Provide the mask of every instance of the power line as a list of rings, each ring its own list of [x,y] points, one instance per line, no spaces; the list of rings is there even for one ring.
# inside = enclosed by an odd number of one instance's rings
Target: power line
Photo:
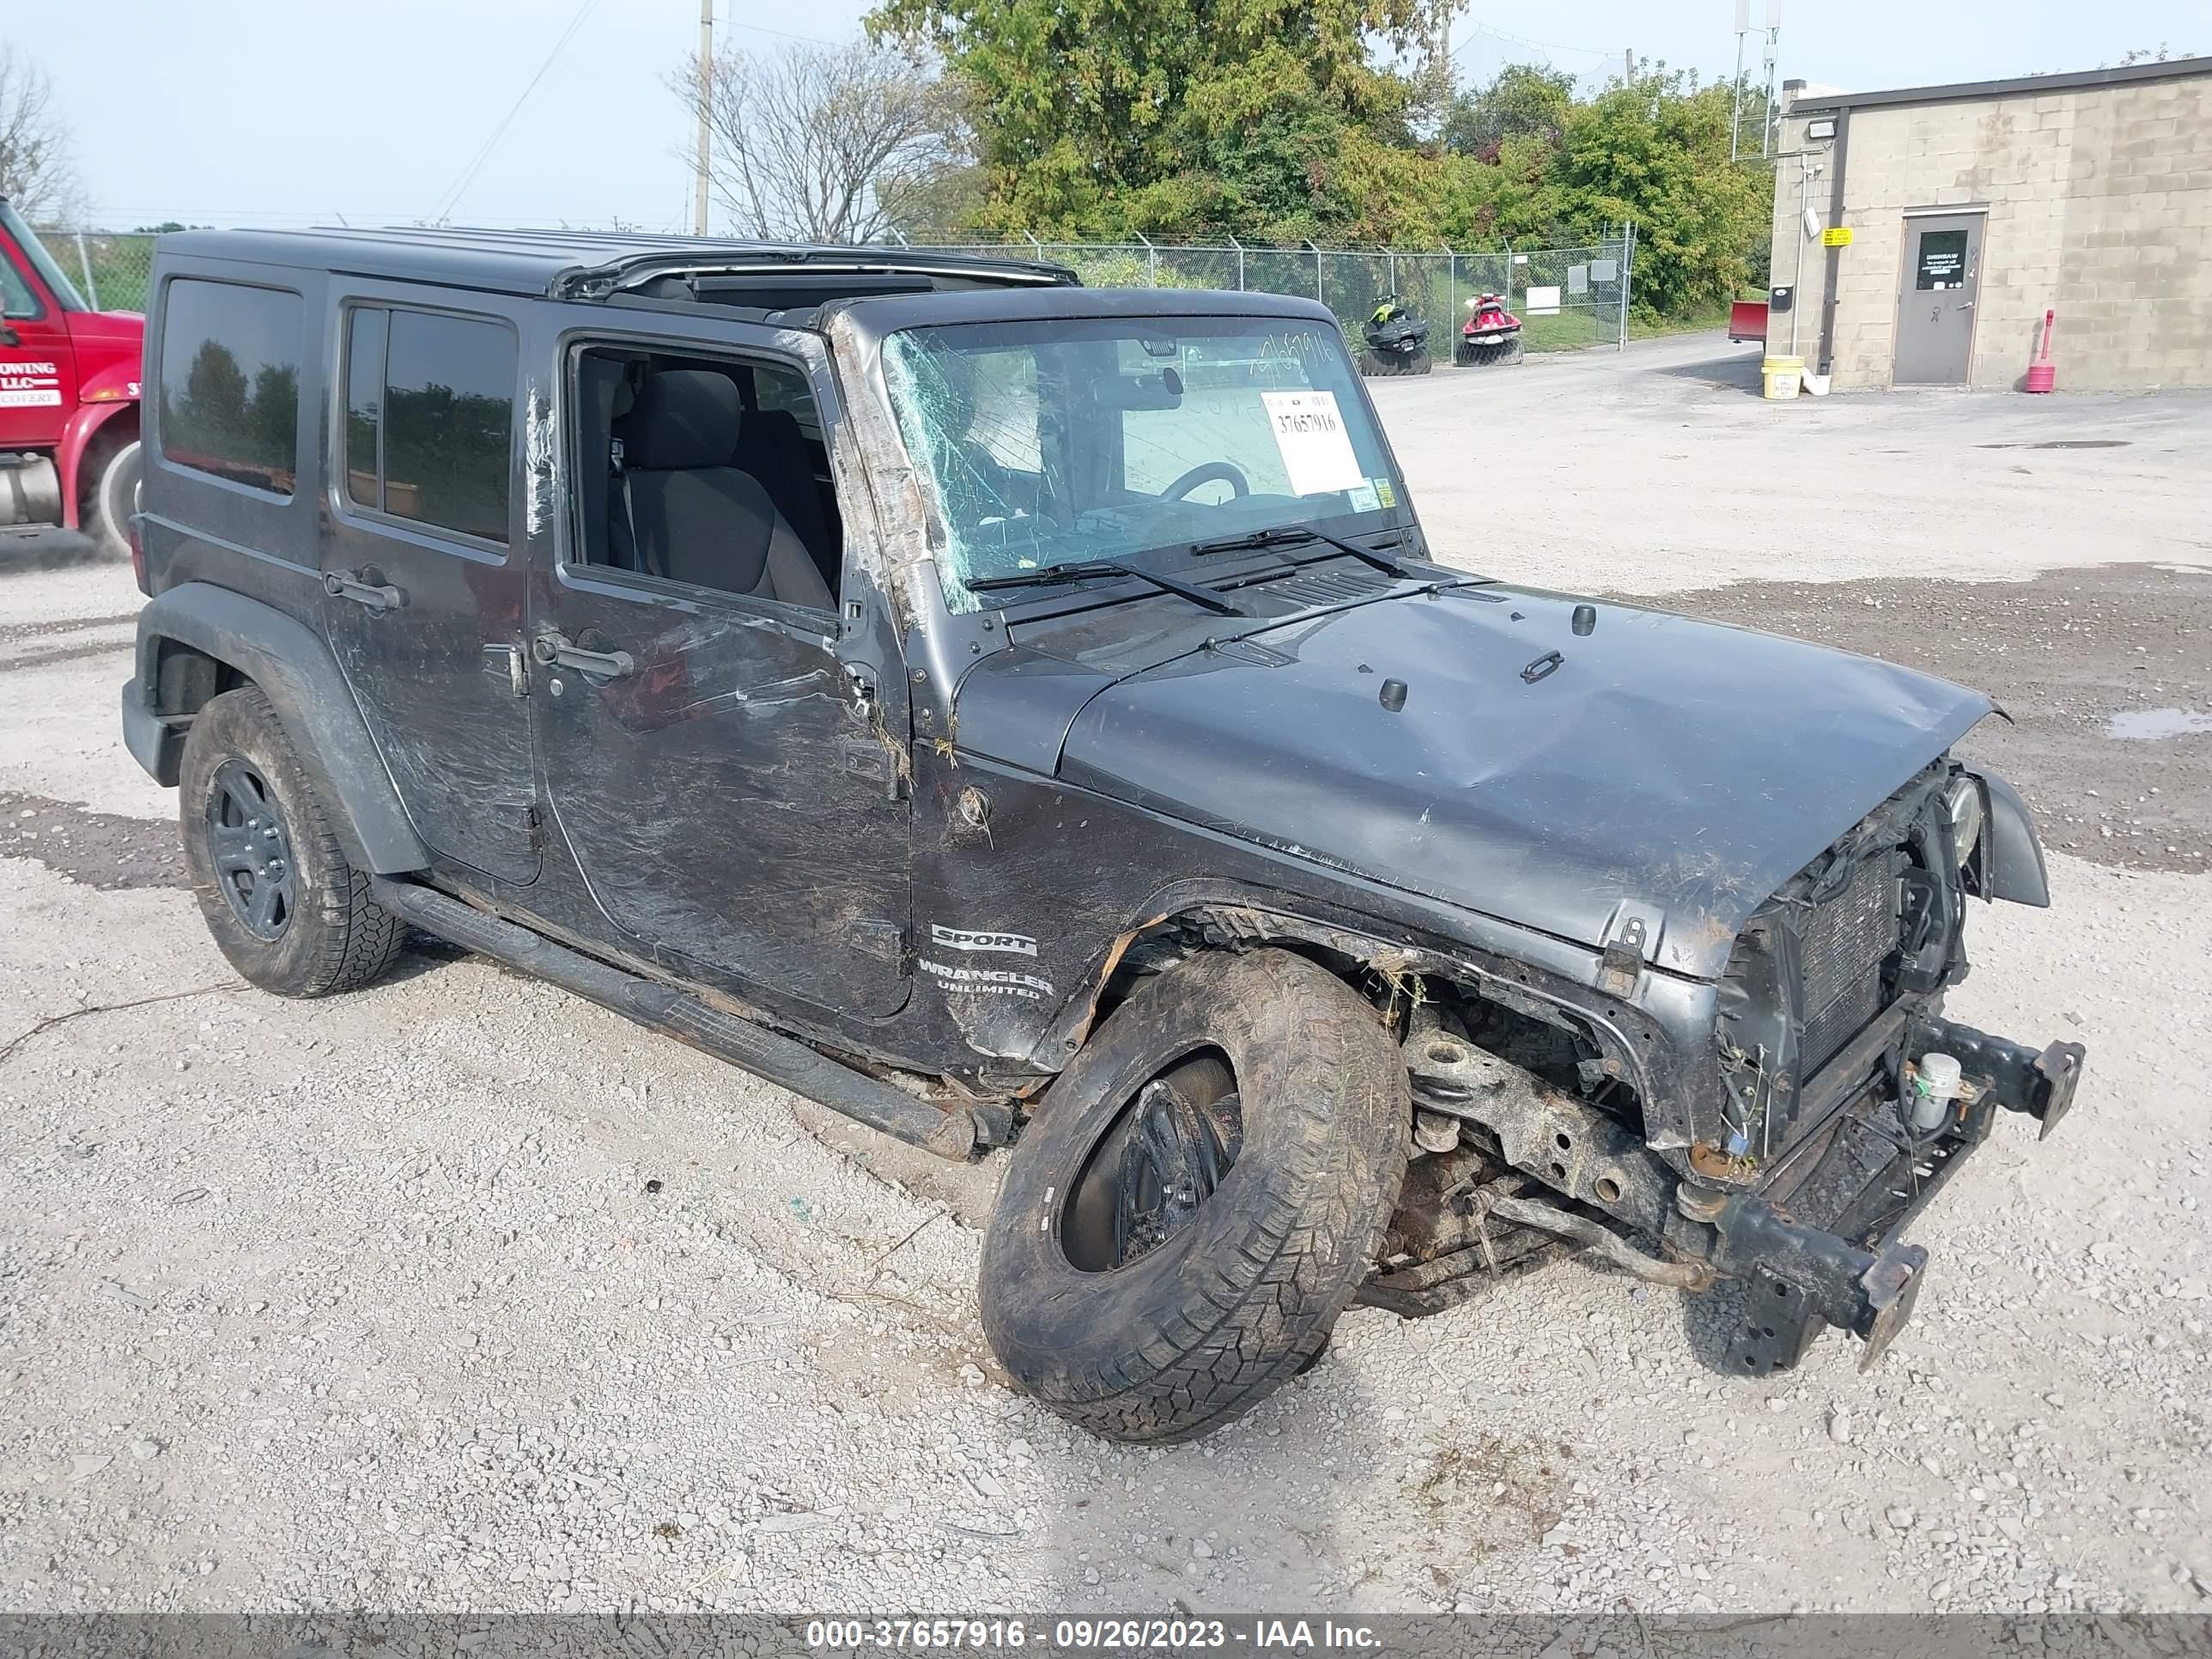
[[[439,203],[430,217],[434,222],[444,219],[499,145],[500,142],[561,54],[580,32],[589,15],[597,10],[604,0],[582,0],[567,27],[556,40],[527,84]]]
[[[1613,57],[1612,49],[1601,50],[1556,43],[1547,43],[1516,35],[1479,23],[1468,23],[1468,27],[1476,37],[1486,37],[1498,41],[1546,52],[1565,52],[1602,59]],[[1469,39],[1453,49],[1452,55],[1455,56],[1474,42]]]
[[[835,47],[842,43],[822,37],[790,32],[726,18],[721,21],[721,27],[739,29],[785,40]]]

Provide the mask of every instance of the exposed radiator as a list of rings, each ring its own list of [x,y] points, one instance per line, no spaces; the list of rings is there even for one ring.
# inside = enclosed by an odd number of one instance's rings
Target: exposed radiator
[[[1815,910],[1802,939],[1802,999],[1804,1028],[1800,1062],[1802,1074],[1809,1076],[1880,1013],[1882,1005],[1881,967],[1899,942],[1899,930],[1898,875],[1905,854],[1894,848],[1868,856],[1858,864],[1844,890]]]

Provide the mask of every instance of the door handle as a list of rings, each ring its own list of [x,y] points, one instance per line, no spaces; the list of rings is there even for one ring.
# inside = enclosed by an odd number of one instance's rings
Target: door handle
[[[576,672],[611,679],[627,677],[636,670],[634,658],[622,650],[602,652],[581,648],[558,632],[538,635],[532,642],[532,656],[540,665],[565,666]]]
[[[1956,309],[1962,311],[1970,311],[1974,308],[1975,301],[1968,301],[1960,304]]]
[[[11,324],[0,323],[0,345],[10,348],[20,347],[21,343],[20,335]]]
[[[326,595],[362,605],[377,615],[405,605],[405,594],[397,586],[374,583],[362,580],[359,572],[335,571],[324,574],[323,585]]]

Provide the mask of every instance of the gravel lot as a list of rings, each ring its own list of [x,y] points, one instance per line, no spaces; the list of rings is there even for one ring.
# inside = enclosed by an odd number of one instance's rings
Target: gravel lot
[[[2212,734],[2107,737],[2113,715],[2208,712],[2212,401],[1879,396],[1770,407],[1752,396],[1757,354],[1698,339],[1377,388],[1434,538],[1458,561],[1504,576],[1620,593],[1872,649],[1995,689],[2021,723],[1974,739],[2020,777],[2056,843],[2053,911],[1980,910],[1960,1017],[2028,1040],[2079,1036],[2093,1054],[2084,1101],[2050,1144],[2009,1121],[1913,1234],[1934,1255],[1919,1316],[1873,1374],[1832,1336],[1795,1374],[1747,1384],[1713,1369],[1726,1304],[1682,1298],[1571,1262],[1431,1322],[1350,1314],[1327,1363],[1239,1424],[1194,1447],[1134,1455],[1077,1437],[1000,1386],[973,1315],[977,1232],[998,1170],[945,1167],[485,960],[428,952],[365,994],[300,1006],[240,989],[180,890],[172,803],[121,752],[113,710],[137,597],[125,568],[0,547],[0,1608],[797,1608],[2197,1609],[2212,1607],[2212,1203],[2203,1102],[2212,1043],[2212,971],[2203,943]]]

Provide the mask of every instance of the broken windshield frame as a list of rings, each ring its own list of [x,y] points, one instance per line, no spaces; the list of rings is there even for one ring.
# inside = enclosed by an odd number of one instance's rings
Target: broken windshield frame
[[[1411,526],[1403,486],[1338,331],[1327,319],[1262,314],[1062,318],[927,325],[895,331],[884,341],[884,380],[894,416],[931,508],[933,542],[947,605],[957,613],[982,609],[988,592],[1030,586],[1019,579],[1060,567],[1145,561],[1139,575],[1152,580],[1151,555],[1188,556],[1193,545],[1295,530],[1328,540]]]

